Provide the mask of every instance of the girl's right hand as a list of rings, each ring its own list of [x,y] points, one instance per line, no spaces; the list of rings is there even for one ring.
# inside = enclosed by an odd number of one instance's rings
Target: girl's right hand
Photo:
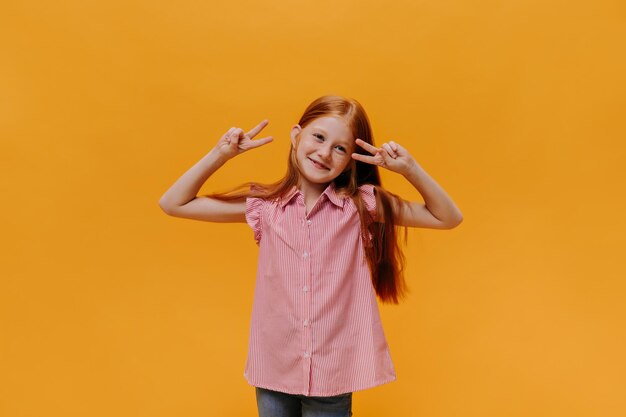
[[[245,134],[243,129],[233,127],[226,132],[219,140],[215,148],[218,153],[228,159],[230,159],[250,149],[256,148],[266,144],[273,140],[272,136],[262,138],[255,140],[251,140],[270,122],[266,119]]]

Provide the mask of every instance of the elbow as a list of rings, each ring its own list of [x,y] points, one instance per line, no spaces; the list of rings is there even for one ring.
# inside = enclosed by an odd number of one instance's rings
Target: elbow
[[[456,227],[460,225],[463,221],[463,217],[461,216],[460,216],[457,221],[457,222],[454,227]]]
[[[450,220],[451,221],[446,222],[444,229],[453,229],[457,227],[461,224],[463,220],[463,216],[459,213],[455,218]]]
[[[452,223],[450,229],[458,227],[463,221],[463,217],[462,214],[459,213],[458,215]]]
[[[164,213],[171,216],[172,215],[172,211],[170,206],[166,204],[163,200],[159,200],[159,206]]]
[[[163,205],[160,203],[159,202],[159,206],[164,213],[169,215],[169,213],[167,207]]]

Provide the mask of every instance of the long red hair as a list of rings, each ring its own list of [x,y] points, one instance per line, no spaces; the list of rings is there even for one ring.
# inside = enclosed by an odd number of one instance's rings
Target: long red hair
[[[392,199],[396,202],[395,207],[401,207],[402,201],[398,196],[384,189],[381,184],[378,166],[358,161],[352,160],[351,165],[340,175],[333,180],[336,191],[349,196],[354,201],[359,213],[364,249],[370,270],[373,286],[377,295],[382,302],[398,304],[409,290],[404,277],[405,258],[401,249],[395,220],[397,216]],[[333,95],[325,95],[311,102],[304,112],[298,124],[303,128],[317,118],[328,116],[341,117],[350,129],[354,138],[359,138],[368,143],[374,145],[373,136],[369,120],[363,107],[354,99]],[[244,197],[258,197],[270,199],[284,197],[293,187],[297,186],[300,175],[293,145],[289,152],[287,174],[277,182],[266,184],[247,182],[226,193],[215,193],[206,196],[222,200],[232,200]],[[363,184],[372,184],[376,195],[377,207],[377,219],[372,218],[358,192],[358,187]],[[355,152],[366,155],[371,154],[355,144]],[[405,227],[404,239],[406,243],[407,231]],[[372,236],[370,241],[368,231]]]

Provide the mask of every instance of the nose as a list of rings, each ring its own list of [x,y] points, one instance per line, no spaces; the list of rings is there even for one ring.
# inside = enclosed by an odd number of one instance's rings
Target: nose
[[[317,152],[320,157],[326,160],[328,160],[332,151],[331,148],[330,144],[324,144],[319,147]]]

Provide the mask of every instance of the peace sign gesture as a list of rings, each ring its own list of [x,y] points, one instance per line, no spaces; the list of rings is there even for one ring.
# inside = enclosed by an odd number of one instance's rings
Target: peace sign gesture
[[[228,159],[232,158],[250,149],[257,148],[274,140],[272,136],[261,138],[256,140],[252,140],[269,122],[266,118],[263,121],[246,133],[240,128],[231,127],[219,140],[215,148],[223,156]]]
[[[406,149],[393,141],[386,142],[382,144],[380,149],[362,140],[357,138],[355,143],[373,155],[373,156],[364,155],[356,153],[352,153],[352,158],[359,161],[383,167],[395,172],[405,175],[410,171],[416,162]]]

